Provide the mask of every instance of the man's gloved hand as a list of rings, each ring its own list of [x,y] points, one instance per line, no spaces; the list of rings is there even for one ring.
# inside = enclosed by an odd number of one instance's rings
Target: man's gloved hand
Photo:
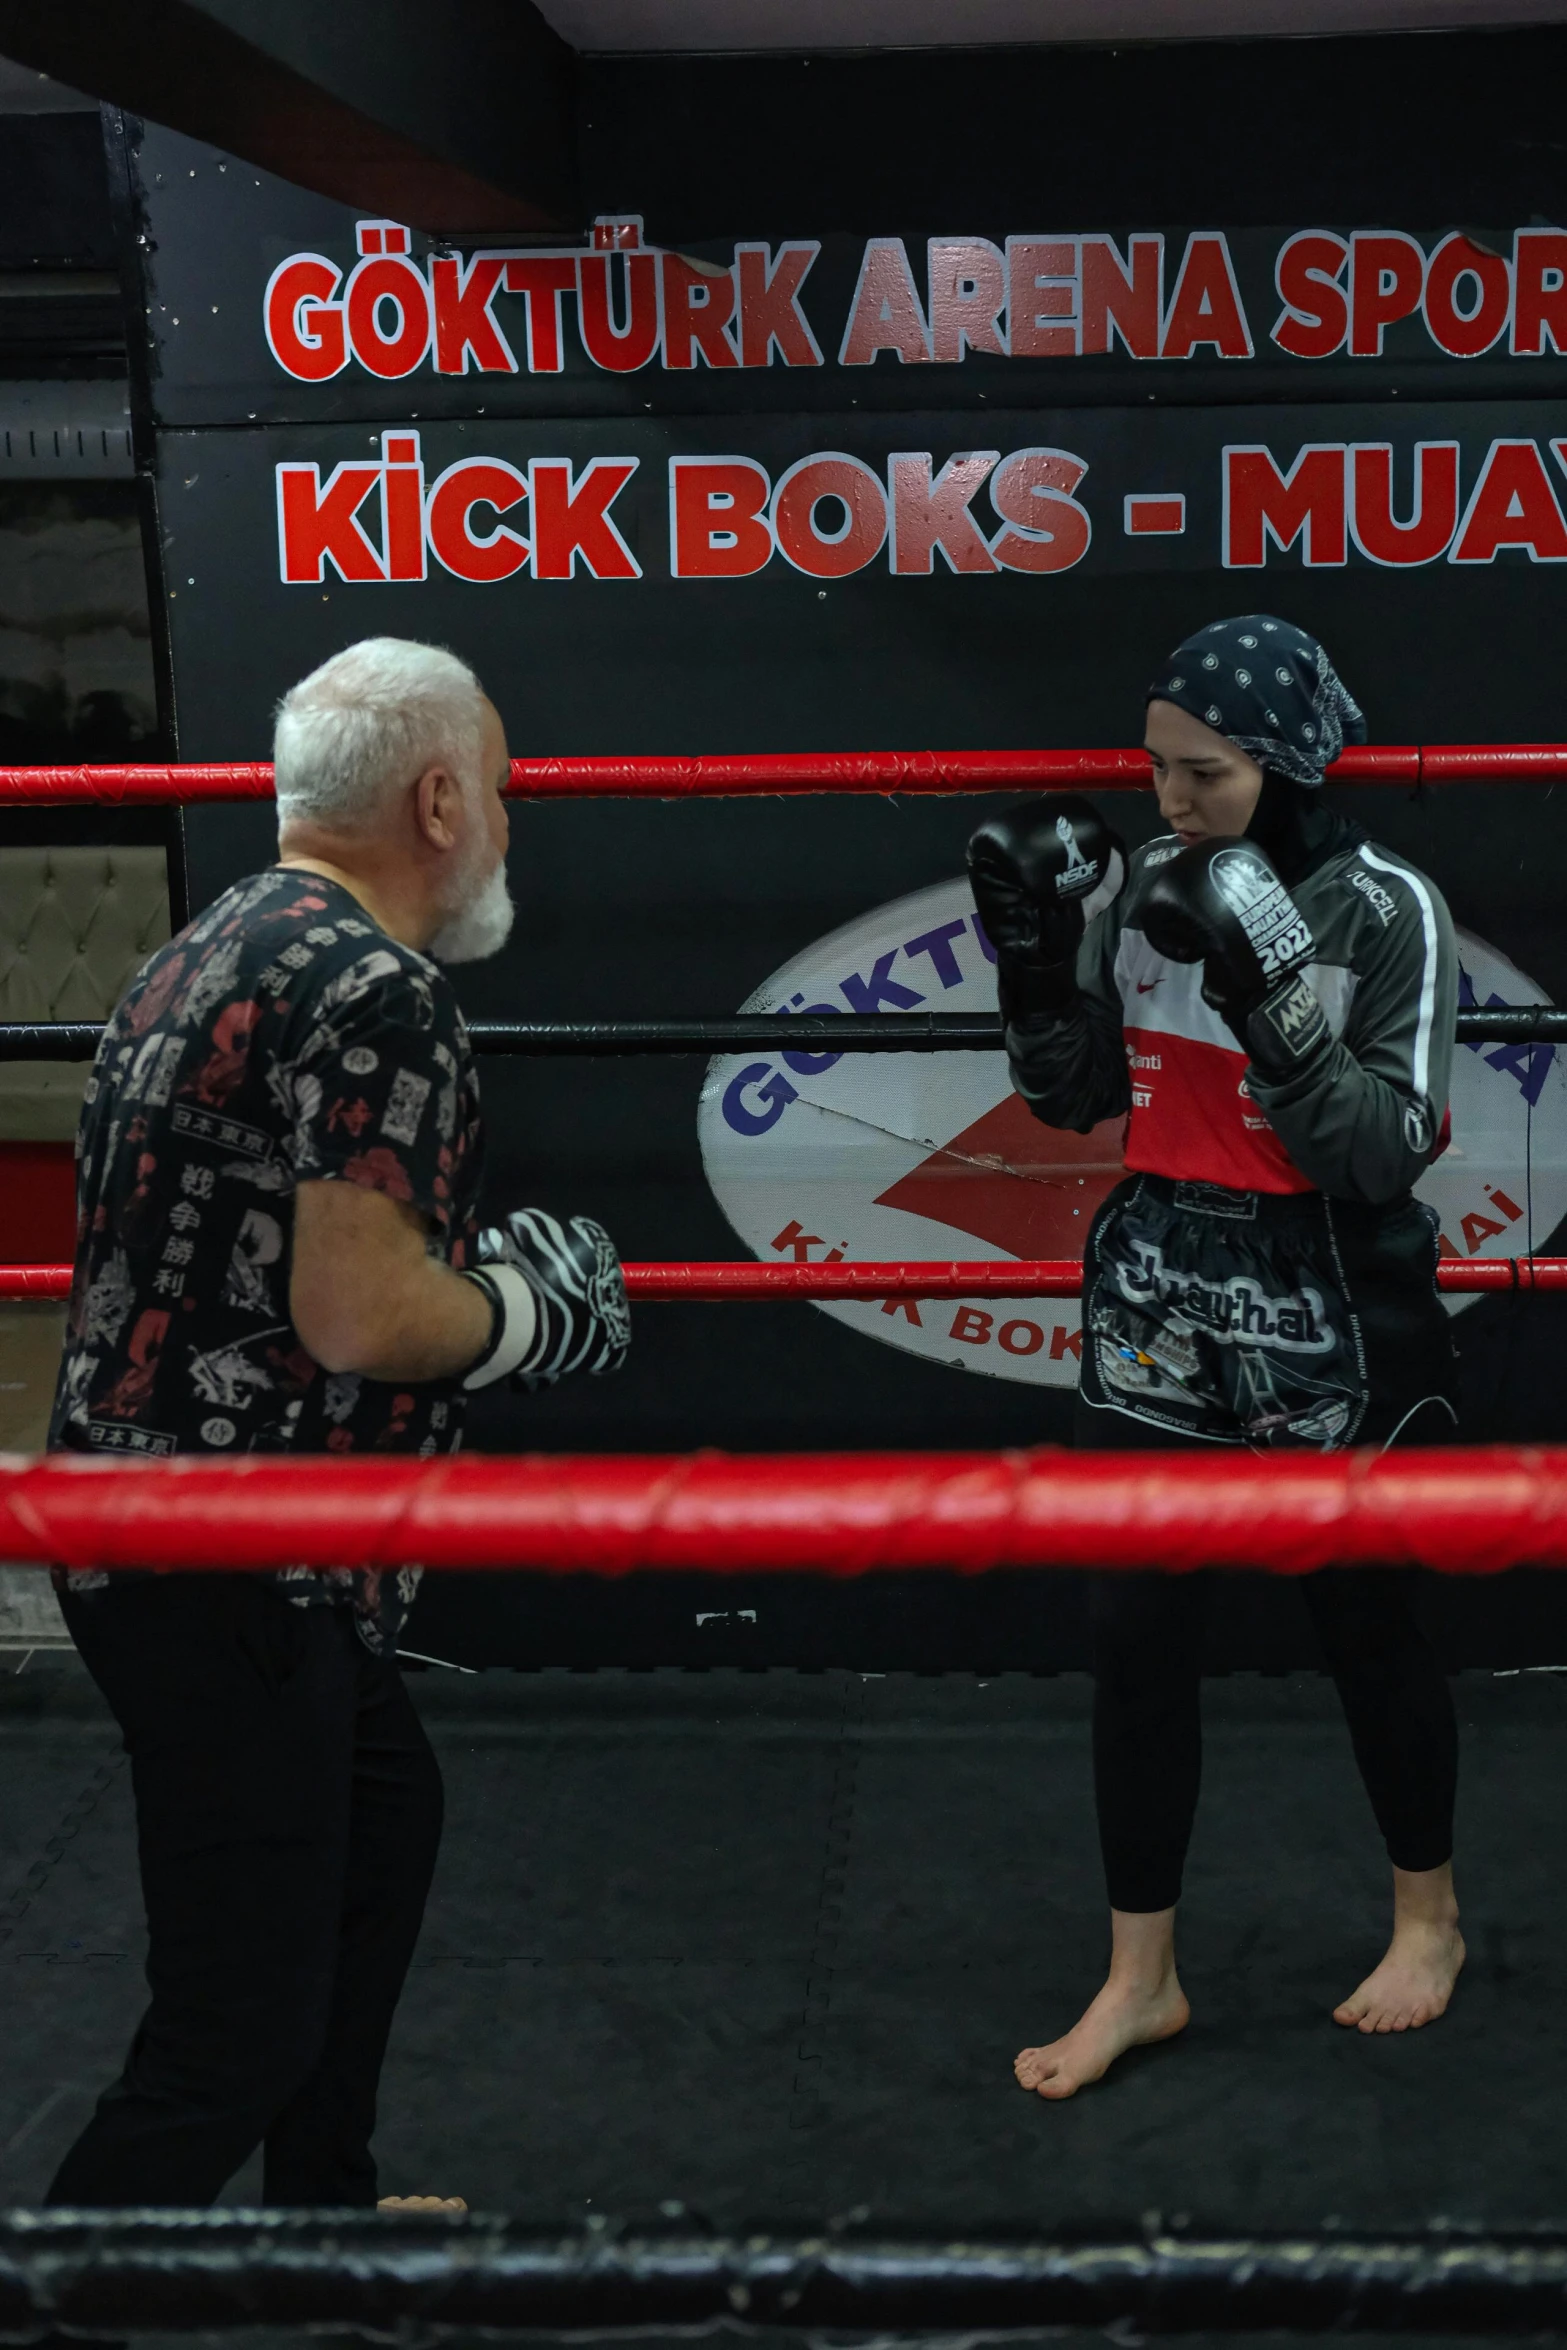
[[[1330,1032],[1317,995],[1304,974],[1317,952],[1311,929],[1263,851],[1250,841],[1220,838],[1193,844],[1152,876],[1140,910],[1140,926],[1155,951],[1176,962],[1204,964],[1202,996],[1223,1018],[1250,1059],[1265,1075],[1281,1079],[1292,1074],[1328,1041]]]
[[[519,1209],[477,1236],[478,1265],[466,1275],[488,1292],[496,1311],[490,1346],[463,1378],[466,1389],[487,1386],[503,1378],[532,1393],[577,1370],[603,1376],[622,1367],[631,1343],[630,1307],[616,1249],[602,1225],[578,1215],[565,1224],[541,1209]]]
[[[1027,802],[981,825],[968,841],[968,867],[977,910],[996,953],[1003,1019],[1067,1010],[1076,998],[1075,960],[1085,930],[1084,901],[1107,880],[1117,853],[1125,870],[1124,846],[1088,801],[1076,794],[1052,794]]]

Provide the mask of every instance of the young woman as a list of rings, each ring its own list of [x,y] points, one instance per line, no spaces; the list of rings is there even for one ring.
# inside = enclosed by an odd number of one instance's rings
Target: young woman
[[[1053,794],[982,826],[969,846],[976,902],[996,950],[1013,1083],[1042,1122],[1075,1131],[1128,1112],[1124,1181],[1097,1214],[1085,1251],[1084,1338],[1075,1438],[1085,1448],[1374,1446],[1451,1440],[1455,1432],[1453,1341],[1435,1286],[1437,1225],[1410,1189],[1444,1144],[1458,967],[1450,915],[1430,882],[1321,803],[1322,770],[1365,725],[1319,643],[1284,621],[1251,614],[1211,625],[1181,644],[1149,689],[1145,738],[1166,835],[1124,857],[1125,887],[1085,926],[1083,900],[1112,881],[1120,845],[1086,800]],[[1210,1578],[1147,1572],[1093,1581],[1095,1788],[1111,1912],[1109,1978],[1071,2032],[1016,2059],[1019,2083],[1047,2098],[1069,2097],[1132,2046],[1178,2034],[1190,2014],[1176,1971],[1174,1923],[1200,1777],[1200,1660]],[[1451,1864],[1457,1741],[1451,1694],[1396,1569],[1321,1572],[1301,1586],[1343,1703],[1358,1764],[1393,1867],[1393,1938],[1379,1965],[1333,2013],[1365,2033],[1413,2029],[1443,2013],[1463,1961]]]

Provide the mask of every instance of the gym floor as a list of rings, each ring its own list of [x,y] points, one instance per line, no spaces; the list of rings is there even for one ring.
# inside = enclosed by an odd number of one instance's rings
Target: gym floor
[[[385,2073],[380,2149],[384,2190],[461,2192],[473,2206],[540,2220],[647,2214],[674,2197],[714,2223],[805,2220],[853,2210],[931,2230],[1185,2211],[1246,2226],[1548,2220],[1567,2206],[1567,2141],[1559,2125],[1567,2061],[1566,1682],[1550,1674],[1459,1676],[1464,1758],[1460,1855],[1470,1965],[1450,2018],[1418,2035],[1369,2041],[1334,2028],[1327,2013],[1380,1952],[1385,1874],[1329,1684],[1238,1675],[1208,1683],[1208,1771],[1183,1925],[1183,1972],[1196,2017],[1184,2040],[1128,2059],[1107,2084],[1051,2107],[1013,2087],[1014,2050],[1066,2027],[1096,1981],[1106,1938],[1090,1799],[1086,1683],[1079,1678],[874,1676],[711,1672],[416,1674],[413,1685],[444,1764],[450,1815],[436,1889]],[[0,2204],[32,2203],[118,2061],[142,2003],[141,1940],[128,1772],[113,1726],[72,1654],[7,1658],[0,1682],[0,1953],[7,2027],[0,2076]]]

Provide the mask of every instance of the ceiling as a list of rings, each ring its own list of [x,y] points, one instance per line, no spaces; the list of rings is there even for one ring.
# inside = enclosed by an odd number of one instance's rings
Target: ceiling
[[[1516,25],[1567,20],[1567,0],[536,0],[542,12],[572,45],[582,51],[672,51],[803,50],[1297,35]]]
[[[95,108],[97,101],[33,69],[0,56],[0,114],[59,113]]]

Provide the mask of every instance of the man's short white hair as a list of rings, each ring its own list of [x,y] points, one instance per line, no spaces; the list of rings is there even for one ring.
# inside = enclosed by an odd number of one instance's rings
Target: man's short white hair
[[[398,791],[434,764],[448,764],[469,789],[481,784],[483,697],[479,681],[469,667],[444,648],[388,636],[363,640],[337,654],[293,687],[278,704],[274,740],[275,781],[280,831],[294,821],[315,821],[341,830],[373,826]]]

